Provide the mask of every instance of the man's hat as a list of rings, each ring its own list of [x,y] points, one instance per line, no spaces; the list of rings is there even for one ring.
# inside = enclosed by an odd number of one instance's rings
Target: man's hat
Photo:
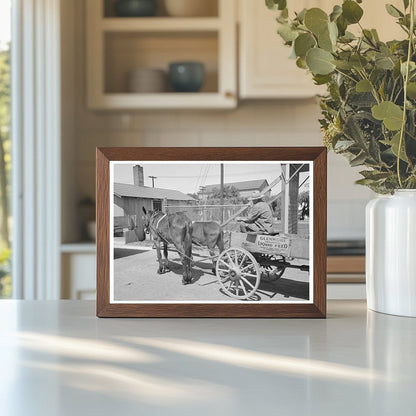
[[[253,200],[251,201],[262,199],[263,197],[259,190],[256,191],[255,190],[249,198],[249,200]]]

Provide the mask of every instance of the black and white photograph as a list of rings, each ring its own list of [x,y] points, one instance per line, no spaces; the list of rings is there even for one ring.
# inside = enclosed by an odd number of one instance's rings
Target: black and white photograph
[[[313,215],[310,200],[312,193],[312,162],[212,162],[151,162],[111,161],[110,166],[110,303],[205,303],[247,302],[252,303],[309,303],[313,301],[312,233]]]

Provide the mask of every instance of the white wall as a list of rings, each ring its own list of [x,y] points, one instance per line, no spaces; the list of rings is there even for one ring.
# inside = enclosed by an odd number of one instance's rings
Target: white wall
[[[64,60],[70,67],[64,70],[67,88],[68,100],[72,100],[72,93],[75,93],[74,101],[75,108],[71,134],[75,139],[65,146],[64,163],[66,167],[64,180],[75,191],[73,203],[81,197],[87,195],[93,196],[95,191],[95,146],[302,146],[321,145],[322,141],[318,121],[320,115],[318,106],[315,100],[263,101],[241,102],[238,108],[232,111],[151,111],[129,112],[93,112],[86,109],[85,72],[85,29],[83,0],[75,0],[75,22],[73,43],[70,49],[64,49],[63,53],[69,58]],[[365,188],[353,184],[358,177],[357,170],[352,170],[342,157],[330,154],[328,172],[328,237],[333,238],[355,238],[364,236],[364,208],[366,201],[373,195]],[[64,240],[70,238],[70,226],[64,236]],[[73,210],[70,202],[64,209]],[[73,187],[70,183],[74,179]]]

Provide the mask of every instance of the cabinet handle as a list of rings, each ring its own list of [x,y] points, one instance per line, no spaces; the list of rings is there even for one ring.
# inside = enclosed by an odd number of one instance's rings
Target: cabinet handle
[[[232,98],[234,97],[234,93],[231,91],[225,91],[224,95],[225,95],[226,98]]]

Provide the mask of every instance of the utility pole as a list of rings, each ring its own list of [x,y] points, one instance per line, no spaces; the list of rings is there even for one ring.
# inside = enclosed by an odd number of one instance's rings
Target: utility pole
[[[224,221],[224,206],[223,208],[224,202],[224,165],[222,162],[220,165],[220,189],[221,207],[221,215],[220,213],[221,219],[221,225]]]
[[[154,189],[155,185],[155,179],[157,179],[157,177],[153,176],[147,176],[152,179],[152,186]]]

